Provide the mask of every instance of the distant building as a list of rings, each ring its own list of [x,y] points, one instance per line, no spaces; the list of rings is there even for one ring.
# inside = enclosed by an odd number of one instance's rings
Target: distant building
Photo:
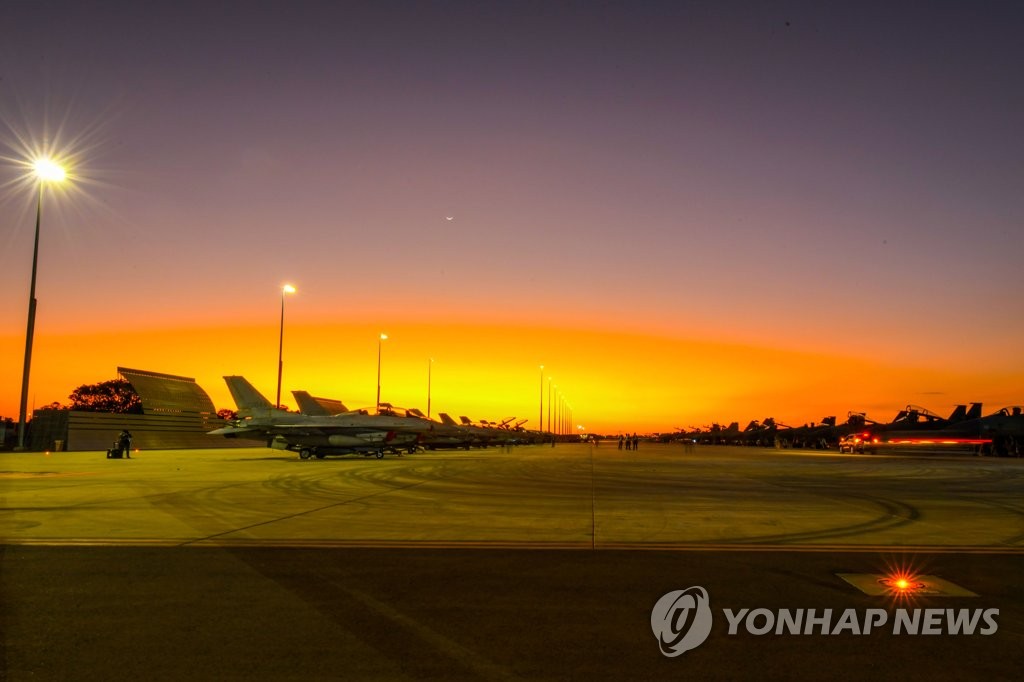
[[[30,426],[28,443],[30,449],[36,451],[63,449],[68,450],[107,450],[121,431],[126,429],[133,434],[133,447],[145,450],[192,448],[243,447],[252,444],[206,435],[210,431],[225,425],[218,417],[212,400],[193,378],[140,370],[117,367],[118,375],[132,386],[141,399],[143,415],[91,412],[71,410],[35,410]]]
[[[0,450],[7,450],[12,449],[16,443],[16,426],[12,418],[0,418]]]

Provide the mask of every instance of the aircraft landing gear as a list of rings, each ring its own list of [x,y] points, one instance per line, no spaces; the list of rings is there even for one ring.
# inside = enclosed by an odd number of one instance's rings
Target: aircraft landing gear
[[[384,456],[384,452],[383,450],[380,450],[376,451],[376,458],[381,460]]]
[[[302,448],[299,452],[299,458],[303,460],[308,460],[313,456],[314,452],[308,448]],[[318,455],[321,459],[323,457]]]

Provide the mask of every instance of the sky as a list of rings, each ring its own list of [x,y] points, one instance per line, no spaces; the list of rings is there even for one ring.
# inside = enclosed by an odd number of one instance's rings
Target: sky
[[[296,388],[361,407],[375,401],[379,333],[382,401],[425,409],[429,390],[432,411],[499,421],[514,416],[534,429],[552,401],[588,432],[652,432],[770,417],[793,426],[856,410],[885,421],[909,403],[947,414],[959,403],[982,401],[987,412],[1024,401],[1024,229],[1024,89],[1020,88],[1024,11],[1018,3],[378,2],[61,2],[9,0],[0,10],[0,415],[18,418],[37,186],[25,177],[25,160],[44,149],[69,161],[70,182],[44,187],[30,407],[65,401],[75,386],[114,378],[118,366],[193,376],[220,407],[233,407],[221,376],[242,373],[270,398],[275,392],[282,285],[297,287],[285,302],[283,403]]]

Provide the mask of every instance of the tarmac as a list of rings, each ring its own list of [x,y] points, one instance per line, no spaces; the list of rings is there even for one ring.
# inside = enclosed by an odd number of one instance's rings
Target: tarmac
[[[0,454],[0,672],[9,680],[126,679],[645,679],[687,676],[712,679],[1018,679],[1024,652],[1024,460],[970,457],[884,457],[724,447],[647,444],[634,453],[607,443],[427,452],[379,460],[354,456],[301,462],[294,454],[260,448],[138,452],[129,460],[108,460],[103,453]],[[884,608],[891,626],[864,633],[755,634],[743,625],[731,634],[727,615],[745,608],[865,612]],[[707,641],[676,657],[663,656],[652,628],[652,609],[663,594],[695,585],[708,591],[714,620]],[[997,631],[981,634],[894,634],[891,627],[899,609],[996,610]],[[843,578],[851,574],[886,576],[896,570],[963,588],[952,597],[933,590],[870,596]]]

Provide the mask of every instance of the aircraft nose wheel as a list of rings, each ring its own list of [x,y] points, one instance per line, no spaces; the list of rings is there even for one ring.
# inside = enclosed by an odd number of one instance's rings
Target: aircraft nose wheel
[[[311,449],[304,448],[299,451],[299,458],[303,460],[307,460],[311,458],[312,454]]]
[[[384,454],[383,450],[378,450],[376,453],[376,458],[378,459],[382,459],[384,456]]]

